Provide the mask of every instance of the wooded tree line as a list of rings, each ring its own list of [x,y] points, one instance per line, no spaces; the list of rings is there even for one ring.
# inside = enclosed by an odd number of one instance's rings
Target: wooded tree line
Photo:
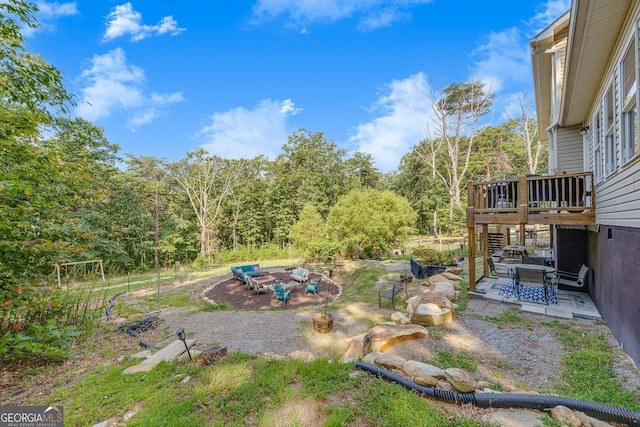
[[[20,297],[19,288],[47,281],[56,262],[103,259],[109,272],[125,272],[212,259],[221,253],[268,246],[321,253],[342,250],[347,256],[356,256],[364,250],[386,250],[409,232],[461,229],[464,225],[465,191],[468,180],[505,178],[538,172],[546,162],[544,147],[540,147],[527,99],[521,99],[522,115],[495,126],[484,125],[492,106],[493,96],[478,82],[455,83],[431,97],[436,119],[424,125],[433,130],[404,155],[397,171],[380,174],[371,155],[359,151],[349,155],[321,132],[301,129],[290,135],[277,158],[225,159],[200,150],[187,153],[183,159],[173,162],[150,156],[123,155],[116,143],[107,140],[101,127],[67,114],[74,101],[65,89],[59,70],[24,49],[21,25],[35,26],[33,5],[23,0],[10,0],[0,4],[0,36],[3,59],[0,63],[0,135],[2,168],[0,178],[0,303]]]

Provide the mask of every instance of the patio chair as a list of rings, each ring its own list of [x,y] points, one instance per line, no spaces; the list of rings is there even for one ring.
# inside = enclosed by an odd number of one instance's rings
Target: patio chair
[[[306,294],[307,292],[311,292],[316,295],[317,295],[319,284],[320,286],[321,281],[321,277],[320,276],[317,280],[306,285],[304,292]]]
[[[260,283],[252,277],[249,278],[251,284],[250,288],[256,292],[256,295],[258,295],[262,292],[264,292],[268,290],[268,286]]]
[[[283,301],[283,305],[285,305],[290,296],[291,291],[290,290],[286,290],[282,285],[278,284],[273,288],[276,299],[276,300],[280,300]]]
[[[555,298],[555,287],[546,270],[531,269],[516,267],[515,278],[515,284],[518,300],[524,300],[536,302],[543,302],[548,305],[551,300]],[[542,291],[540,295],[540,287]]]
[[[513,274],[511,269],[506,265],[501,263],[495,264],[493,258],[490,257],[486,259],[489,266],[489,271],[490,275],[489,278],[513,278]]]
[[[583,264],[580,269],[578,273],[573,273],[559,270],[556,272],[556,276],[553,280],[556,286],[561,285],[577,288],[581,288],[585,287],[588,277],[589,272],[590,268]]]

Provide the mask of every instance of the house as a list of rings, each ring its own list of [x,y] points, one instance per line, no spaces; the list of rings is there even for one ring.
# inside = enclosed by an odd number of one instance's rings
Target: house
[[[640,366],[640,192],[640,164],[638,107],[640,72],[640,0],[572,0],[571,9],[530,40],[531,53],[540,136],[549,145],[549,176],[556,176],[588,173],[593,181],[584,194],[586,204],[595,215],[592,223],[559,222],[554,225],[554,245],[558,262],[564,259],[570,264],[560,269],[574,269],[583,260],[592,270],[587,290],[619,342],[631,358]]]

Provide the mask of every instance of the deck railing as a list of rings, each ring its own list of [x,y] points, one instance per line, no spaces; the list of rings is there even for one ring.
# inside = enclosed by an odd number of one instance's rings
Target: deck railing
[[[529,176],[518,179],[512,179],[477,182],[469,185],[469,196],[468,205],[472,219],[477,224],[534,224],[538,223],[543,224],[591,224],[595,223],[595,204],[592,172],[581,172],[577,173],[548,176]]]

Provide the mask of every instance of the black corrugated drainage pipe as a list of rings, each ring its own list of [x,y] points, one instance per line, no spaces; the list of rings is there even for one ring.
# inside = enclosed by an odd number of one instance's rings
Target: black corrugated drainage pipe
[[[481,408],[525,408],[543,411],[554,407],[558,405],[562,405],[574,410],[580,411],[599,420],[623,423],[632,426],[640,426],[640,413],[614,406],[559,396],[504,393],[464,393],[442,390],[431,387],[422,386],[390,372],[373,365],[357,362],[356,368],[372,373],[390,381],[396,382],[409,389],[417,391],[422,394],[448,403],[461,404],[470,403]]]
[[[115,304],[115,301],[117,297],[125,293],[126,292],[119,292],[111,297],[108,301],[108,306],[106,310],[106,315],[108,320],[111,320],[111,310]]]

